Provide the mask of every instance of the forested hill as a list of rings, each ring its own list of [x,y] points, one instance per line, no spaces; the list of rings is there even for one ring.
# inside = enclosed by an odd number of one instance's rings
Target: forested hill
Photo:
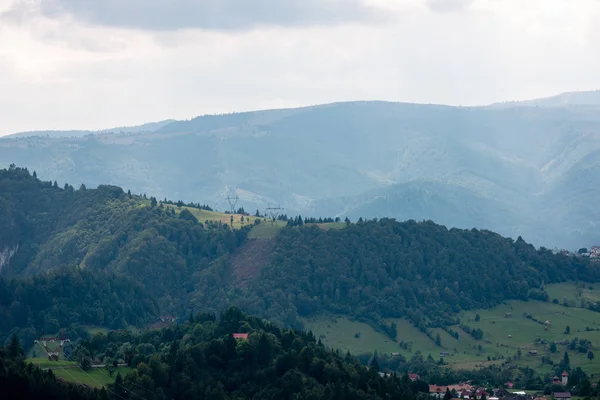
[[[188,297],[205,272],[217,269],[225,263],[229,254],[245,241],[246,230],[231,230],[221,224],[202,225],[188,212],[176,214],[173,209],[160,206],[155,200],[129,194],[115,186],[101,186],[96,189],[74,188],[68,185],[61,188],[54,183],[41,181],[25,169],[12,167],[8,170],[0,170],[0,342],[13,330],[20,332],[21,338],[29,343],[42,332],[56,333],[59,328],[75,332],[79,323],[117,328],[145,323],[164,313],[168,315],[180,315],[186,311]]]
[[[82,341],[72,350],[78,359],[89,356],[108,365],[118,358],[125,362],[134,370],[124,376],[117,374],[115,382],[100,390],[93,390],[57,381],[52,372],[24,364],[18,342],[12,341],[4,349],[0,348],[0,391],[6,398],[35,399],[140,399],[155,400],[178,399],[259,399],[263,400],[306,399],[339,399],[370,400],[387,399],[424,400],[428,398],[428,385],[422,381],[411,382],[407,375],[380,376],[376,357],[368,369],[348,353],[344,356],[327,349],[309,333],[292,330],[282,330],[257,318],[246,316],[235,308],[225,310],[217,320],[214,314],[197,314],[177,326],[159,331],[150,331],[137,335],[124,331],[96,334],[92,340]],[[236,333],[245,333],[247,337],[236,339],[232,336]]]
[[[393,317],[408,317],[417,326],[424,330],[429,326],[445,326],[455,324],[455,313],[462,309],[494,306],[507,299],[548,298],[543,289],[543,284],[568,280],[597,281],[600,277],[600,268],[586,259],[554,254],[547,249],[537,249],[520,239],[514,241],[488,231],[451,229],[432,223],[411,221],[400,223],[390,219],[360,222],[339,230],[323,230],[313,226],[286,228],[279,234],[270,264],[263,269],[261,275],[238,300],[244,308],[275,318],[286,324],[292,324],[298,316],[310,316],[325,312],[336,312],[367,321],[388,331],[390,327],[383,319]]]
[[[386,318],[406,317],[422,330],[456,324],[456,313],[463,309],[492,306],[509,299],[546,299],[543,284],[570,280],[599,281],[599,264],[591,264],[588,259],[553,254],[547,249],[537,249],[520,239],[514,241],[488,231],[451,229],[431,222],[399,222],[389,219],[350,223],[340,229],[322,229],[313,224],[282,228],[276,236],[274,246],[247,246],[247,232],[251,227],[233,230],[221,222],[199,222],[187,208],[164,206],[153,198],[133,195],[113,186],[100,186],[96,189],[75,188],[41,181],[24,168],[0,169],[0,342],[13,331],[28,343],[43,332],[53,332],[66,328],[71,332],[79,332],[82,325],[96,325],[114,328],[143,324],[160,315],[188,315],[191,310],[220,311],[233,305],[286,326],[302,327],[302,318],[328,312],[343,314],[368,322],[394,337],[394,328]],[[257,270],[241,285],[236,269],[249,261]],[[244,253],[258,248],[266,254]]]

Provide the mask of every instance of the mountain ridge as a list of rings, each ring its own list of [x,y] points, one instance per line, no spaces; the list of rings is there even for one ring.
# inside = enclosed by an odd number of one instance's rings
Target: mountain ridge
[[[95,135],[71,138],[0,138],[0,167],[15,163],[37,171],[41,178],[91,187],[109,183],[129,188],[139,193],[152,193],[158,196],[212,204],[222,210],[228,207],[225,197],[236,194],[246,209],[263,209],[278,203],[290,214],[343,216],[351,210],[356,210],[352,217],[434,218],[438,209],[463,210],[448,223],[461,228],[488,228],[513,237],[517,231],[538,245],[575,249],[596,244],[595,226],[600,225],[600,216],[590,207],[600,190],[595,176],[600,162],[600,113],[586,107],[458,107],[420,104],[364,101],[334,103],[318,106],[206,116],[166,124],[151,132]],[[368,205],[373,195],[411,184],[424,187],[414,193],[421,197],[429,185],[438,185],[450,198],[440,198],[422,213],[404,214],[393,204]],[[490,221],[512,221],[510,227],[495,222],[488,226],[478,226],[477,209],[488,210]],[[467,199],[479,205],[470,210],[464,207]],[[576,201],[563,193],[581,193]]]

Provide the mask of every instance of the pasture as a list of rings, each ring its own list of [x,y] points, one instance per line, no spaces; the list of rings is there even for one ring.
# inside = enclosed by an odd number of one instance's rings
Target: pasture
[[[529,366],[541,372],[550,372],[552,366],[541,362],[542,355],[557,363],[562,359],[564,352],[568,351],[572,367],[580,366],[589,373],[600,374],[600,313],[576,306],[582,297],[590,301],[600,297],[600,291],[593,288],[578,289],[572,282],[545,286],[551,298],[559,298],[559,303],[535,301],[509,301],[492,309],[470,310],[459,314],[461,323],[473,329],[480,328],[484,333],[483,340],[476,340],[457,325],[449,328],[459,333],[458,340],[439,328],[431,328],[432,337],[440,336],[440,347],[435,342],[404,319],[386,320],[396,322],[398,335],[396,342],[366,323],[353,321],[343,316],[322,316],[304,320],[305,326],[330,347],[358,354],[376,351],[386,353],[398,352],[409,359],[419,349],[426,358],[430,353],[437,361],[442,351],[449,354],[443,358],[453,368],[475,368],[493,363],[499,363],[510,357],[515,359],[520,349],[521,357],[513,361],[518,365]],[[550,343],[571,341],[575,338],[590,340],[595,357],[591,362],[587,357],[587,353],[569,349],[567,344],[557,344],[555,353],[550,353]],[[562,304],[563,297],[573,307],[567,307]],[[530,351],[538,354],[529,355]]]

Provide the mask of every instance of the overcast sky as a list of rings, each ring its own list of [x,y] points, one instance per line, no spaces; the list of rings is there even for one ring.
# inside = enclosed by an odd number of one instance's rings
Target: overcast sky
[[[96,129],[142,123],[169,118],[185,119],[202,114],[296,106],[348,100],[381,100],[470,105],[547,96],[566,91],[600,89],[600,0],[0,0],[0,135],[19,131],[45,129]]]

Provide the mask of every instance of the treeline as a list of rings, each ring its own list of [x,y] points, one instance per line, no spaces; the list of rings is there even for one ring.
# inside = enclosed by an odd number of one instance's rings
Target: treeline
[[[313,224],[330,223],[339,222],[342,220],[338,217],[332,218],[321,218],[307,217],[303,219],[303,218],[299,215],[294,218],[290,218],[288,219],[286,215],[280,220],[287,221],[287,226],[301,226],[305,224]]]
[[[459,310],[493,307],[508,299],[528,300],[531,289],[541,288],[542,284],[569,280],[596,281],[600,278],[600,271],[584,259],[557,254],[543,248],[537,249],[520,238],[512,240],[488,231],[451,229],[429,222],[408,221],[400,223],[390,218],[350,224],[343,229],[322,230],[315,226],[287,227],[279,233],[271,261],[246,291],[239,291],[236,303],[251,311],[274,319],[285,325],[298,326],[299,317],[313,316],[325,312],[347,315],[360,321],[365,321],[382,330],[392,334],[393,330],[387,318],[406,318],[425,333],[431,327],[445,327],[461,323],[454,317]],[[476,330],[475,337],[480,338],[480,333]]]
[[[163,204],[174,205],[178,207],[186,207],[200,209],[198,210],[214,211],[209,205],[191,202],[189,203],[184,203],[184,202],[180,200],[176,202],[169,200],[166,197],[162,202]]]

